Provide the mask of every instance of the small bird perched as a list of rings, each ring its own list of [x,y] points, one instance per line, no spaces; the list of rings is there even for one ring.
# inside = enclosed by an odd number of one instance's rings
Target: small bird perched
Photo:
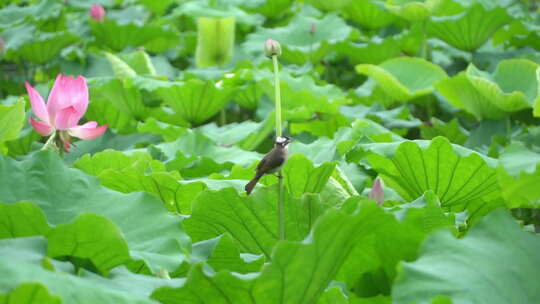
[[[272,173],[280,169],[286,160],[288,156],[288,149],[287,145],[293,140],[290,138],[285,136],[281,136],[276,138],[275,144],[273,149],[265,155],[258,165],[256,169],[256,174],[254,178],[245,186],[245,190],[248,195],[250,194],[260,178],[266,174]]]

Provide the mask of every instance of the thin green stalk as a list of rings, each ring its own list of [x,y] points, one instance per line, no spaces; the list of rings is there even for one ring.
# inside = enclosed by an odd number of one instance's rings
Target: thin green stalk
[[[276,120],[275,124],[277,136],[282,136],[281,111],[281,101],[280,88],[279,69],[277,55],[273,55],[272,58],[274,70],[275,101],[275,114]],[[280,241],[285,239],[285,216],[284,193],[284,187],[283,178],[281,170],[279,170],[278,175],[279,179],[278,188],[278,217],[279,237]]]
[[[53,146],[53,150],[54,149],[56,134],[56,132],[53,132],[51,136],[49,138],[44,145],[41,150],[45,150],[50,149],[51,145]]]

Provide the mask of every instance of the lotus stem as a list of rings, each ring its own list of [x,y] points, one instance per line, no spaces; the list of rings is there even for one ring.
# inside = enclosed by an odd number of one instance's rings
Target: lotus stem
[[[281,104],[280,83],[279,72],[278,59],[278,55],[274,54],[272,58],[274,70],[275,101],[275,112],[276,136],[282,136],[281,111]],[[278,219],[279,239],[284,241],[285,237],[285,216],[284,193],[284,186],[282,173],[280,168],[278,175],[279,179],[278,186]]]
[[[45,143],[41,150],[56,150],[55,142],[56,136],[56,131],[51,134],[51,135]]]

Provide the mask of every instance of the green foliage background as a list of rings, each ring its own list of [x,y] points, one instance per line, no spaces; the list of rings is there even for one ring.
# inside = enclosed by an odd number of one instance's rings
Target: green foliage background
[[[540,303],[540,211],[540,23],[538,0],[424,0],[228,0],[96,0],[107,10],[104,22],[91,19],[88,11],[93,2],[82,0],[0,0],[0,303],[458,303]],[[90,105],[84,119],[110,125],[106,134],[94,140],[77,142],[63,157],[41,149],[45,140],[26,123],[32,115],[24,86],[27,80],[45,97],[58,73],[86,76],[90,91]],[[270,37],[282,43],[280,80],[285,133],[297,139],[290,146],[291,157],[284,166],[286,240],[278,239],[277,177],[265,176],[250,197],[244,194],[243,186],[253,177],[258,160],[271,148],[274,136],[273,78],[271,61],[264,56],[263,44]],[[385,202],[381,206],[367,199],[376,176],[383,179]]]

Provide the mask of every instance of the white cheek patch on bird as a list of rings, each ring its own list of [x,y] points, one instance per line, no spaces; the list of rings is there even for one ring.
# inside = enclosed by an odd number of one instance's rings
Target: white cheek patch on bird
[[[280,137],[282,136],[276,138],[276,143],[283,143],[287,141],[287,138],[285,137]]]

